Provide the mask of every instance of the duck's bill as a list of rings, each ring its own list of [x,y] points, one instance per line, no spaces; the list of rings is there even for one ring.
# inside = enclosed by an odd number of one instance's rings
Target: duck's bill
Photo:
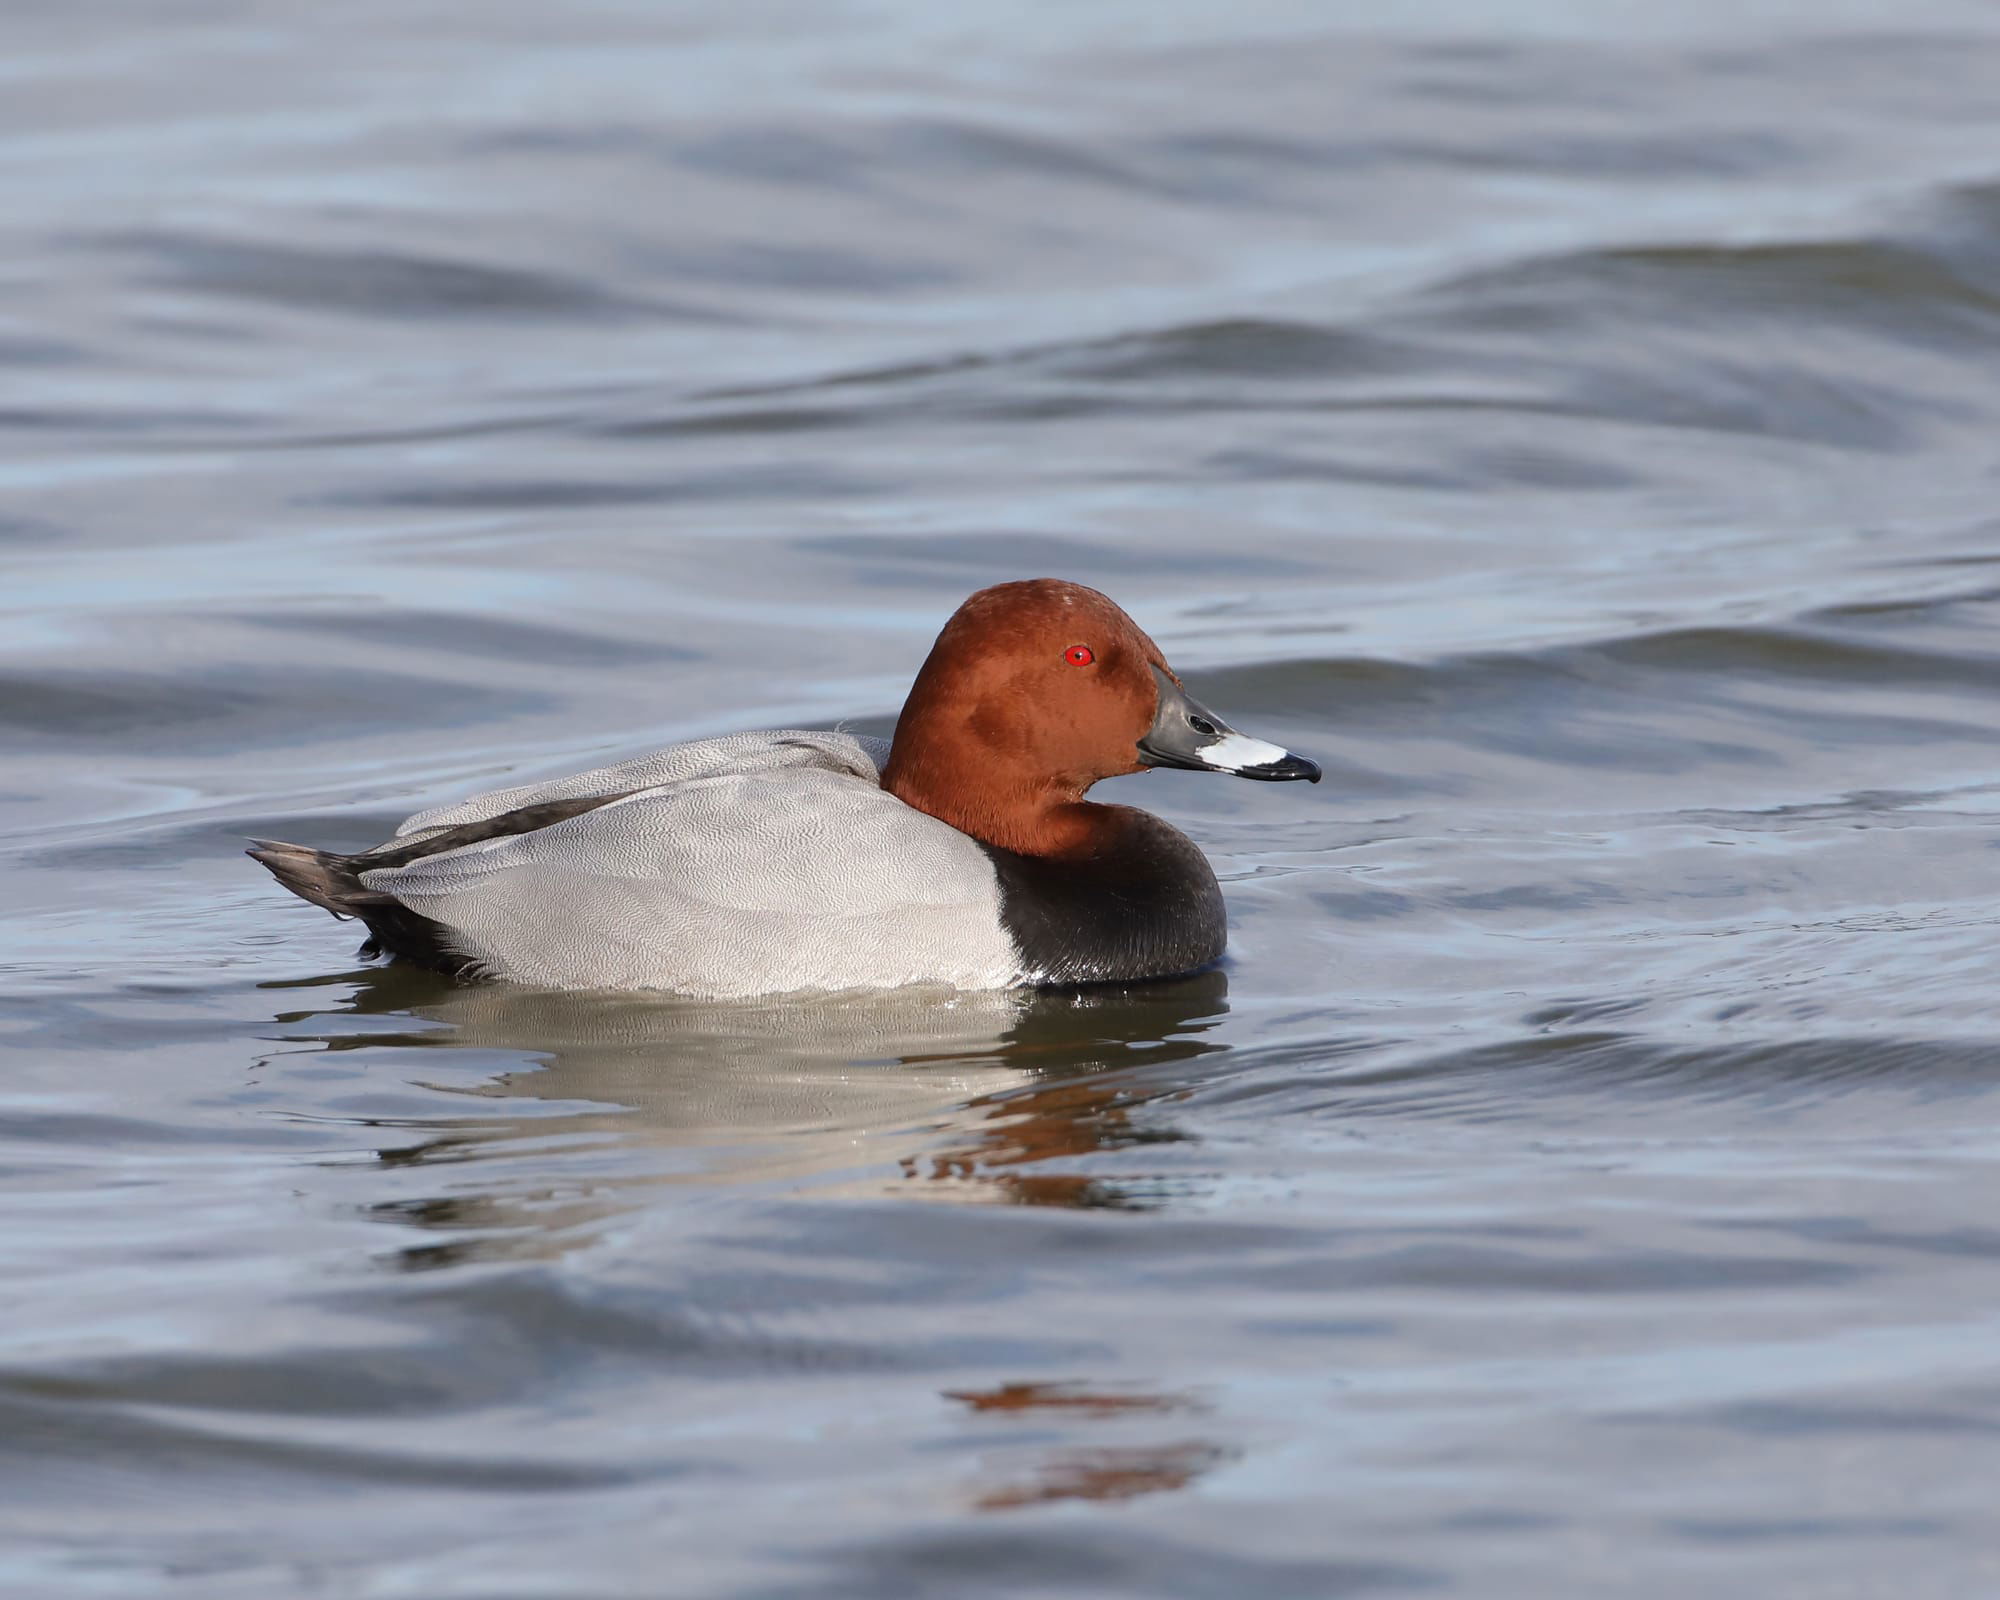
[[[1159,687],[1158,707],[1152,728],[1138,742],[1139,755],[1145,766],[1216,772],[1263,781],[1319,781],[1322,771],[1315,763],[1267,742],[1234,731],[1219,717],[1187,695],[1181,687],[1156,667],[1153,671]]]

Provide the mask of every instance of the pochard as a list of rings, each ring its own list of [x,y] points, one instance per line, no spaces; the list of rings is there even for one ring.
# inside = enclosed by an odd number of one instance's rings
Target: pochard
[[[1142,980],[1190,973],[1216,962],[1225,947],[1225,909],[1214,872],[1191,839],[1149,812],[1084,798],[1098,780],[1161,766],[1276,781],[1320,778],[1315,763],[1242,733],[1189,697],[1154,642],[1106,595],[1074,583],[1048,579],[1005,583],[971,595],[944,626],[911,689],[891,742],[838,732],[766,731],[701,740],[568,778],[496,791],[410,817],[387,844],[353,855],[264,840],[249,852],[296,895],[370,929],[366,953],[396,956],[451,974],[562,988],[647,989],[705,998],[930,984],[979,989]]]

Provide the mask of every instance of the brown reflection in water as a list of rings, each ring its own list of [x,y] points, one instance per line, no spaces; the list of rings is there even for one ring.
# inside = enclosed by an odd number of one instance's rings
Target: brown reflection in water
[[[1048,1410],[1100,1417],[1136,1412],[1159,1413],[1200,1409],[1194,1396],[1088,1387],[1076,1383],[1021,1382],[1003,1384],[988,1390],[945,1391],[944,1398],[959,1402],[976,1412],[1022,1413]]]
[[[1215,971],[1175,983],[1045,996],[1023,1014],[1010,1035],[1010,1060],[1035,1067],[1037,1081],[966,1100],[946,1146],[903,1158],[901,1168],[907,1178],[967,1185],[975,1196],[1014,1204],[1099,1209],[1152,1209],[1162,1201],[1144,1179],[1021,1169],[1144,1145],[1182,1143],[1188,1136],[1156,1120],[1134,1121],[1135,1111],[1179,1096],[1181,1085],[1148,1080],[1143,1086],[1111,1069],[1182,1061],[1223,1048],[1198,1036],[1226,1011],[1226,977]]]
[[[1167,1090],[1138,1095],[1125,1083],[1073,1081],[1042,1088],[978,1097],[966,1103],[963,1111],[983,1120],[965,1144],[901,1160],[906,1177],[978,1182],[997,1197],[1015,1204],[1146,1210],[1151,1203],[1130,1186],[1074,1172],[1024,1172],[1013,1169],[1055,1159],[1070,1159],[1143,1144],[1179,1143],[1185,1136],[1169,1128],[1135,1128],[1130,1117],[1134,1107],[1169,1096]]]
[[[1063,1500],[1116,1501],[1180,1489],[1236,1453],[1210,1441],[1182,1439],[1154,1444],[1113,1447],[1067,1447],[1051,1451],[1029,1473],[978,1494],[973,1503],[977,1510],[1008,1510]],[[947,1391],[944,1396],[979,1414],[1114,1422],[1205,1409],[1194,1396],[1074,1383],[1018,1382],[983,1390]]]
[[[1182,1488],[1229,1457],[1230,1453],[1200,1440],[1153,1447],[1082,1450],[1054,1453],[1031,1479],[990,1490],[973,1501],[976,1509],[990,1511],[1015,1509],[1062,1500],[1118,1501]]]
[[[555,1256],[592,1236],[591,1223],[631,1208],[634,1190],[666,1183],[808,1182],[879,1196],[884,1171],[941,1182],[895,1189],[929,1197],[1077,1207],[1141,1207],[1159,1203],[1144,1179],[1030,1169],[1185,1136],[1136,1111],[1182,1092],[1149,1069],[1224,1048],[1200,1037],[1227,1011],[1224,975],[1101,991],[964,994],[913,991],[707,1005],[659,996],[572,994],[454,983],[390,967],[282,988],[332,988],[335,1004],[281,1014],[291,1041],[332,1051],[476,1049],[538,1064],[439,1092],[522,1103],[530,1115],[363,1122],[401,1139],[378,1150],[381,1166],[409,1169],[476,1163],[478,1173],[455,1178],[451,1194],[407,1198],[369,1208],[382,1222],[461,1236],[405,1249],[393,1264],[414,1271],[480,1259]],[[385,1030],[355,1028],[356,1015],[408,1022]],[[883,1143],[919,1140],[926,1148],[905,1157]]]

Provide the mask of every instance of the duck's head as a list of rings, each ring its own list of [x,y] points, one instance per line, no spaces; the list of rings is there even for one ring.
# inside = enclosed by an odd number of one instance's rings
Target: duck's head
[[[993,844],[1032,852],[1049,833],[1049,809],[1075,803],[1098,780],[1159,766],[1275,781],[1320,779],[1317,764],[1239,732],[1189,696],[1155,644],[1118,605],[1096,590],[1061,580],[1039,579],[997,585],[967,598],[943,628],[905,703],[883,782],[899,798]]]

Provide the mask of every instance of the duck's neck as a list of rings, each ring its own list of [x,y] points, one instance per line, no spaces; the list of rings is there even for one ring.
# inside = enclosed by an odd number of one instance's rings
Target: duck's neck
[[[984,843],[1025,856],[1055,860],[1082,859],[1104,852],[1121,832],[1122,809],[1089,803],[1076,784],[1056,782],[1033,784],[994,783],[989,776],[961,773],[933,762],[908,759],[897,745],[884,769],[881,787],[908,804]]]

